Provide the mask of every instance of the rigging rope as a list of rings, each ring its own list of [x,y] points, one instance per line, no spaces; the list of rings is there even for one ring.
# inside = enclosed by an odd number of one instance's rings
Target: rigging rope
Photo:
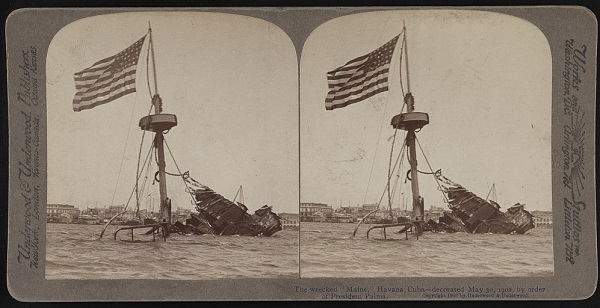
[[[184,172],[179,174],[172,173],[165,171],[165,174],[172,176],[181,177],[185,178],[184,179],[189,177],[189,171]],[[154,175],[154,182],[156,182],[160,183],[159,177],[159,171],[156,171]]]
[[[189,193],[193,204],[195,204],[195,199],[191,190],[190,190],[188,185],[184,177],[187,174],[189,177],[189,172],[182,173],[169,147],[167,141],[166,143],[166,139],[163,139],[164,142],[178,171],[180,174],[181,178],[183,182],[186,187],[186,191]]]
[[[384,111],[382,114],[382,118],[380,127],[378,135],[377,141],[371,168],[369,177],[367,185],[367,189],[366,189],[364,198],[363,203],[363,205],[366,201],[367,196],[373,171],[376,158],[376,155],[378,151],[379,141],[380,143],[381,134],[384,122],[383,120],[387,110],[387,106],[389,101],[389,97],[386,97],[386,101],[384,109]]]
[[[141,153],[145,135],[146,131],[147,130],[142,130],[142,135],[140,144],[139,148],[137,164],[136,174],[140,174],[140,165]],[[138,180],[136,180],[135,193],[136,191],[136,213],[137,215],[137,210],[139,207],[139,197],[140,195],[138,189]],[[148,112],[147,116],[151,114],[150,113],[152,109],[152,103],[151,106]]]
[[[101,231],[100,238],[102,238],[104,233],[106,230],[108,226],[116,217],[125,213],[128,206],[135,191],[135,187],[134,187],[131,192],[126,204],[125,205],[122,211],[111,218],[108,223],[104,226],[103,230]],[[146,164],[154,146],[153,142],[152,144],[145,159],[144,164],[145,165]],[[140,176],[142,175],[140,174],[142,173],[138,174],[136,178],[136,182],[138,181]]]
[[[406,142],[405,141],[401,149],[400,153],[399,153],[394,165],[392,173],[396,170],[396,166],[398,165],[398,161],[400,160],[401,154],[402,153],[404,148],[406,144]],[[379,209],[379,207],[383,198],[385,195],[386,189],[388,188],[387,184],[383,191],[379,201],[377,204],[377,209]],[[391,177],[388,177],[388,184],[389,182],[389,178]]]
[[[126,151],[129,137],[134,113],[137,100],[137,95],[136,95],[132,109],[132,110],[128,127],[125,143],[123,150],[121,161],[117,178],[115,185],[111,202],[111,206],[114,205],[114,201],[116,194],[120,177],[121,174]]]
[[[400,84],[402,92],[402,96],[404,97],[405,95],[404,86],[403,88],[402,79],[402,61],[403,57],[402,57],[405,44],[406,40],[406,35],[404,32],[405,29],[400,33],[405,35],[403,35],[403,39],[401,45],[399,61],[399,74]]]
[[[132,198],[135,191],[135,186],[132,190],[132,191],[124,208],[124,210],[126,210]],[[152,144],[144,161],[144,166],[148,161],[148,160],[151,155],[150,156],[153,147],[154,149],[154,144]],[[140,175],[141,177],[141,172],[137,175],[136,180],[136,182],[139,181]]]
[[[397,133],[397,129],[395,129],[394,132],[390,154],[388,168],[387,190],[388,196],[388,206],[391,212],[391,206],[392,199],[390,189],[390,181],[392,173],[391,168],[391,164],[393,155],[393,151]],[[399,152],[402,153],[402,152],[403,151]]]
[[[403,155],[400,159],[400,165],[397,170],[396,179],[396,183],[393,185],[397,185],[394,189],[394,193],[395,193],[396,187],[399,187],[398,192],[398,197],[401,198],[399,197],[403,194],[402,191],[402,185],[398,185],[400,177],[401,173],[403,160],[404,156]],[[406,133],[405,131],[403,140],[407,139],[406,138]],[[404,151],[401,151],[402,154],[404,154]],[[404,202],[401,203],[404,205]],[[395,198],[395,194],[394,194],[394,198]],[[392,201],[393,203],[393,200]]]
[[[401,150],[400,152],[401,157],[400,158],[400,164],[398,167],[397,171],[396,180],[394,184],[394,189],[392,192],[392,202],[393,202],[395,195],[396,188],[398,187],[398,184],[400,176],[400,169],[401,171],[404,155],[404,151]],[[400,185],[400,190],[398,191],[401,191],[401,187]]]
[[[151,99],[153,96],[151,89],[149,77],[149,63],[150,45],[150,41],[147,46],[146,61],[146,73],[147,85],[150,97]],[[150,31],[147,32],[150,33]]]
[[[420,148],[423,155],[432,173],[437,175],[438,173],[441,174],[441,169],[437,171],[436,170],[435,174],[422,148],[418,139],[415,134],[415,139]],[[445,194],[444,193],[442,188],[437,177],[438,176],[434,176],[434,180],[435,179],[437,184],[438,184],[439,189],[447,203],[449,203],[449,201]]]
[[[384,121],[382,120],[386,114],[387,110],[387,106],[389,102],[389,94],[386,98],[386,102],[383,113],[380,127],[377,140],[376,147],[373,159],[369,177],[365,194],[363,201],[363,205],[366,201],[371,180],[377,153]],[[399,62],[400,78],[400,83],[402,91],[404,97],[404,90],[403,88],[401,75],[402,52],[405,41],[405,28],[399,34],[404,34],[403,38],[403,42],[401,45],[401,49]],[[403,110],[406,103],[405,101],[402,105],[400,114]],[[393,144],[392,146],[392,152],[390,155],[390,165],[391,163],[391,158],[393,154]],[[388,171],[388,187],[389,185],[389,180],[390,176]],[[395,137],[396,133],[395,131],[394,135]]]
[[[357,231],[360,226],[366,219],[368,217],[374,213],[378,211],[379,211],[379,207],[384,196],[387,188],[387,186],[382,193],[382,194],[378,203],[377,204],[377,208],[369,213],[363,217],[363,221],[362,219],[355,228],[353,234],[353,236],[355,236]],[[396,167],[401,156],[401,153],[403,153],[404,146],[406,145],[406,141],[405,140],[402,148],[394,165],[393,171]],[[365,199],[366,201],[366,197],[365,195]]]
[[[180,177],[185,177],[189,176],[189,171],[183,172],[185,173],[176,174],[165,171],[166,174],[168,175]]]
[[[115,218],[118,216],[123,214],[126,213],[128,206],[135,191],[135,189],[133,189],[123,209],[123,211],[114,216],[109,222],[109,223]],[[108,225],[109,224],[107,224],[102,232],[100,237],[102,237],[102,235],[104,232],[104,231]],[[138,181],[140,176],[141,176],[141,172],[137,177],[136,181]],[[151,148],[150,151],[147,153],[150,154],[151,152]],[[148,159],[145,159],[147,160],[143,163],[145,164]]]
[[[146,188],[146,184],[148,179],[148,175],[150,170],[151,159],[148,159],[147,162],[146,168],[146,172],[144,178],[144,180],[142,184],[142,188],[141,192],[139,192],[140,195],[143,195]],[[138,201],[137,205],[136,203],[135,217],[137,217],[139,216],[139,212],[140,202]],[[150,155],[152,155],[152,151],[150,151]],[[137,191],[135,192],[138,193]]]
[[[433,175],[437,176],[441,175],[441,169],[439,169],[434,172],[425,172],[417,169],[417,172],[422,174],[429,175]],[[412,170],[408,170],[406,174],[406,179],[412,181],[412,179],[409,175],[413,174],[412,173]]]

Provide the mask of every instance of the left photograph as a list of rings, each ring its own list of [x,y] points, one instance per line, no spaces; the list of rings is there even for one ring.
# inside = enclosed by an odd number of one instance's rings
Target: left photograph
[[[47,186],[46,279],[173,279],[200,280],[230,278],[297,278],[299,273],[298,77],[297,56],[292,42],[280,28],[260,19],[230,14],[197,12],[147,12],[100,15],[79,20],[62,28],[51,41],[47,56]]]

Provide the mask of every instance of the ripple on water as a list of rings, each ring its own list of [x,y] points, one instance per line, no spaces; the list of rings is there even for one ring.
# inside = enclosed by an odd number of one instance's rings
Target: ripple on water
[[[207,279],[245,277],[291,277],[298,272],[298,246],[297,232],[280,231],[277,237],[266,238],[195,236],[186,236],[174,235],[165,242],[158,238],[156,242],[152,242],[152,235],[135,234],[136,243],[111,239],[113,230],[107,230],[105,238],[97,239],[103,226],[47,224],[47,233],[46,278],[51,279],[150,279],[154,278],[171,279]],[[282,249],[282,247],[296,247],[293,249]],[[119,238],[128,239],[125,234]]]
[[[300,234],[301,244],[300,248],[302,277],[391,277],[424,276],[428,277],[491,276],[527,276],[533,273],[537,275],[553,275],[552,230],[539,230],[523,235],[471,234],[459,233],[426,233],[416,241],[413,235],[407,240],[397,234],[388,233],[394,240],[382,240],[384,233],[370,232],[370,239],[366,239],[366,226],[359,229],[355,238],[351,236],[355,226],[351,224],[305,223]],[[322,234],[311,232],[305,232],[305,230],[320,230]]]

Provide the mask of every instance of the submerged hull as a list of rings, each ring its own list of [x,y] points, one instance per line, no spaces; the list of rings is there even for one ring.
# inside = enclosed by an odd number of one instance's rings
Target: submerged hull
[[[217,235],[271,236],[282,229],[281,219],[276,213],[272,212],[272,208],[266,205],[257,210],[252,214],[248,213],[247,208],[244,204],[237,202],[235,203],[225,198],[208,187],[201,184],[190,178],[185,179],[191,187],[196,203],[196,209],[199,214],[193,213],[192,218],[187,220],[185,225],[181,224],[177,225],[178,229],[182,229],[196,233],[211,233]]]
[[[451,212],[445,212],[434,229],[456,232],[462,231],[470,233],[491,233],[506,234],[515,233],[522,234],[533,228],[534,228],[533,217],[531,213],[524,209],[524,205],[517,203],[505,212],[501,212],[498,204],[492,201],[487,201],[479,197],[459,184],[453,182],[440,174],[438,178],[442,184],[443,191],[448,198],[449,206]]]

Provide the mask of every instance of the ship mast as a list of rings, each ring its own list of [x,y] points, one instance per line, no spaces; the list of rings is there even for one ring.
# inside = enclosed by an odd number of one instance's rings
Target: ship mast
[[[401,129],[407,131],[406,144],[409,149],[409,157],[411,180],[411,185],[413,201],[413,215],[412,219],[417,228],[417,234],[422,234],[424,215],[424,204],[423,199],[419,193],[418,175],[415,142],[416,136],[416,132],[429,123],[429,117],[427,113],[420,112],[416,112],[414,106],[414,98],[410,90],[410,85],[408,63],[408,52],[406,36],[406,26],[403,27],[404,37],[404,47],[407,77],[407,92],[404,97],[404,102],[407,107],[407,112],[399,114],[393,117],[391,123],[394,129]]]
[[[171,201],[167,195],[164,147],[164,132],[169,130],[173,127],[177,125],[177,117],[173,114],[166,114],[162,113],[162,100],[158,93],[156,67],[152,36],[152,30],[149,25],[149,37],[150,51],[152,55],[152,63],[154,82],[154,87],[155,93],[152,98],[152,102],[155,113],[141,118],[138,124],[142,130],[150,131],[155,133],[154,143],[157,153],[159,176],[160,212],[160,223],[165,231],[166,236],[169,232],[169,226],[171,222]]]

